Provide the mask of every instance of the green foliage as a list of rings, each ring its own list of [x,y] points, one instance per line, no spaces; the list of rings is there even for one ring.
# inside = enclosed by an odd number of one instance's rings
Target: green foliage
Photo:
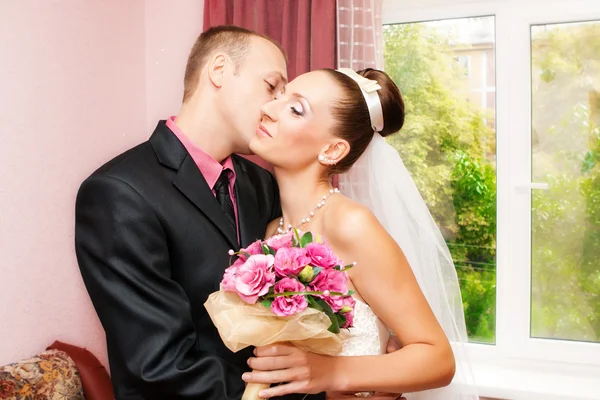
[[[600,341],[600,127],[600,93],[600,23],[590,24],[567,25],[556,29],[534,31],[533,54],[533,114],[534,139],[533,172],[534,178],[549,183],[550,191],[535,191],[532,196],[532,332],[533,336],[575,340]]]
[[[462,293],[468,332],[472,340],[493,342],[495,326],[495,257],[496,235],[496,183],[494,158],[485,156],[494,151],[495,133],[484,124],[481,112],[467,102],[458,90],[464,74],[454,61],[446,39],[422,24],[389,25],[385,30],[385,69],[402,90],[406,106],[406,123],[401,133],[388,139],[400,153],[448,243],[457,267]]]
[[[300,243],[300,247],[304,248],[305,247],[309,244],[313,242],[313,237],[311,232],[306,232],[301,238],[299,242]]]
[[[549,182],[549,191],[532,190],[532,336],[599,341],[600,335],[600,93],[600,23],[565,29],[540,29],[540,35],[535,30],[532,57],[533,151],[532,155],[533,181]],[[482,112],[466,101],[461,93],[464,75],[454,60],[448,38],[424,24],[405,24],[385,27],[385,69],[402,90],[406,104],[407,119],[403,132],[388,139],[402,156],[449,245],[461,284],[467,329],[471,340],[493,342],[495,329],[496,201],[495,133],[483,123]],[[590,98],[595,93],[595,104]]]

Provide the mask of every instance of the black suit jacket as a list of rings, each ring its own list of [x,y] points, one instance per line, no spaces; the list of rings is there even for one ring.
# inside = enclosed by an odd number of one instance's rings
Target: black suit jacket
[[[80,187],[76,203],[75,248],[82,276],[105,331],[112,378],[117,399],[189,399],[224,400],[241,398],[244,387],[241,374],[248,369],[246,361],[251,355],[252,348],[234,354],[224,346],[203,305],[209,295],[218,289],[223,272],[229,262],[228,249],[239,249],[236,235],[200,171],[182,144],[162,120],[148,141],[114,158],[88,177]],[[267,224],[281,214],[277,186],[271,173],[234,154],[233,161],[236,174],[235,188],[242,248],[264,236]],[[303,398],[288,395],[287,399]]]

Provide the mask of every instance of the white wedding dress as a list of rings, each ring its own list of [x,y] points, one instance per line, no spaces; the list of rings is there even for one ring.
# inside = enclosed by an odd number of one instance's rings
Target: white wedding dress
[[[342,340],[343,348],[341,355],[346,356],[353,356],[376,355],[385,354],[389,335],[389,331],[383,323],[375,314],[367,304],[357,299],[354,311],[353,327],[348,329],[349,335]]]

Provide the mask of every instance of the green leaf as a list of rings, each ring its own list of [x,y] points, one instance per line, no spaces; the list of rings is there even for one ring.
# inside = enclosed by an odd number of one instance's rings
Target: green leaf
[[[308,244],[313,242],[313,236],[311,232],[307,232],[301,237],[300,242],[300,247],[304,248]]]
[[[349,270],[355,267],[357,265],[353,263],[351,264],[345,265],[343,269],[345,271]]]
[[[267,255],[272,254],[270,255],[274,255],[276,254],[274,250],[274,249],[269,246],[265,244],[262,244],[262,248],[263,254]]]
[[[293,228],[294,235],[293,236],[293,243],[294,247],[298,247],[300,245],[301,239],[299,235],[299,232],[297,228]]]
[[[323,309],[316,300],[316,299],[318,299],[311,295],[306,296],[307,299],[309,304],[309,307],[316,309],[318,311],[324,311]]]
[[[318,304],[329,318],[331,322],[331,324],[329,328],[328,329],[329,331],[336,334],[340,332],[340,328],[339,321],[336,315],[333,311],[330,305],[326,303],[323,299],[318,298],[314,298]]]
[[[340,313],[336,314],[338,321],[338,323],[340,327],[342,326],[346,323],[347,319],[344,314]]]
[[[261,303],[264,307],[269,308],[270,308],[273,301],[272,299],[266,299],[262,301],[261,302]]]
[[[346,265],[342,268],[342,266],[338,265],[337,265],[333,268],[338,271],[346,271],[351,269],[355,267],[355,264],[354,263]]]
[[[332,317],[330,317],[330,319],[332,322],[332,323],[328,329],[328,331],[332,332],[332,333],[336,334],[340,333],[340,324],[336,316],[335,315]]]
[[[313,267],[313,279],[311,281],[315,279],[316,277],[323,269],[322,267]]]

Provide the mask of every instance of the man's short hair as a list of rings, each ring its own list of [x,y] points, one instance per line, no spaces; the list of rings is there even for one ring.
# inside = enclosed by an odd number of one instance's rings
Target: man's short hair
[[[201,70],[207,62],[209,57],[217,51],[221,51],[228,55],[234,63],[236,73],[250,49],[251,40],[252,36],[263,38],[276,45],[285,57],[285,52],[281,45],[265,35],[240,27],[232,25],[221,25],[210,28],[199,36],[191,50],[187,63],[184,80],[184,91],[183,100],[184,102],[192,96],[196,88]]]

